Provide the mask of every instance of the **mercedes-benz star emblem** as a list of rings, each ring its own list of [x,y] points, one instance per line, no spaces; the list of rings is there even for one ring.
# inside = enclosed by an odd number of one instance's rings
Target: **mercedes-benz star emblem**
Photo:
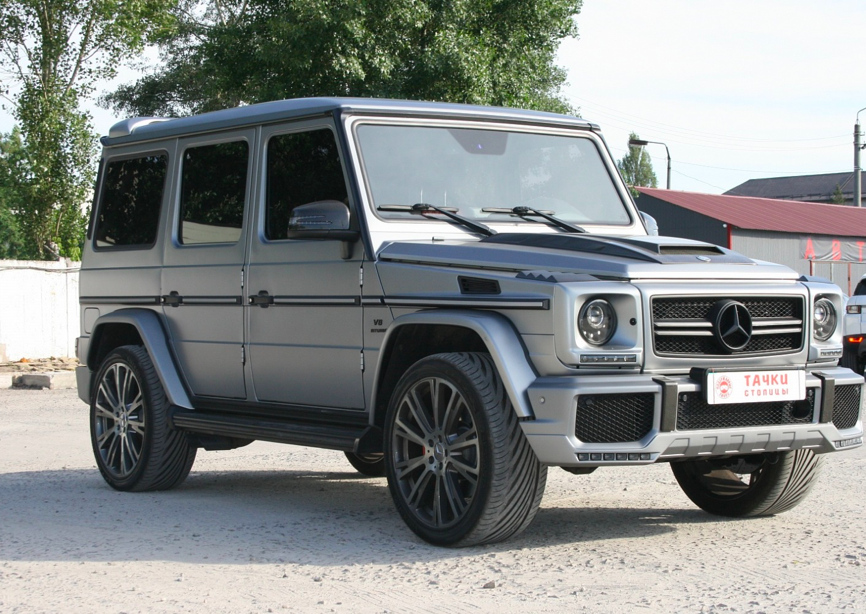
[[[736,301],[730,300],[723,300],[717,302],[712,309],[710,315],[713,326],[713,336],[724,352],[731,353],[741,350],[747,346],[752,336],[752,318],[746,306]]]

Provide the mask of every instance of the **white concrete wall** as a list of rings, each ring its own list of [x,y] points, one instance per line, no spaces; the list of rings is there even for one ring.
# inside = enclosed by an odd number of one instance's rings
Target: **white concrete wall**
[[[75,340],[79,333],[79,273],[80,263],[63,260],[57,262],[0,260],[0,361],[16,361],[22,358],[73,357],[75,353]]]

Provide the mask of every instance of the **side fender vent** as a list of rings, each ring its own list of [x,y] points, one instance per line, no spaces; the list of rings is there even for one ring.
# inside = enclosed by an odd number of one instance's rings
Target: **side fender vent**
[[[458,278],[461,294],[472,295],[497,295],[501,294],[500,283],[496,280],[459,276]]]

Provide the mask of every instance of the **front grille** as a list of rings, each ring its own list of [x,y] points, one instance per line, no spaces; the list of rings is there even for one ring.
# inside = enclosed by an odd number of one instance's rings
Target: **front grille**
[[[806,416],[798,417],[802,413],[795,405],[803,401],[779,401],[752,403],[719,404],[713,405],[707,403],[703,395],[699,393],[683,393],[678,396],[677,430],[697,430],[809,423],[813,421],[815,401],[815,388],[807,388],[806,400],[809,408]]]
[[[613,443],[638,441],[651,430],[653,423],[655,394],[650,393],[633,394],[583,395],[578,398],[575,434],[580,441],[587,443]]]
[[[835,386],[835,396],[833,406],[833,424],[839,429],[844,429],[851,428],[855,426],[859,416],[861,400],[861,385]]]
[[[717,296],[692,298],[672,297],[654,297],[652,303],[653,338],[655,353],[659,355],[680,356],[730,356],[783,354],[800,350],[803,345],[804,299],[797,296],[767,297],[746,297]],[[752,337],[741,350],[730,351],[719,344],[713,334],[713,324],[711,314],[715,305],[721,300],[733,300],[741,303],[748,309],[752,322]]]

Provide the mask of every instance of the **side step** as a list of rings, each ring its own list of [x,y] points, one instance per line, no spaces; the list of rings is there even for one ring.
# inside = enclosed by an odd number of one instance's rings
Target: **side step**
[[[380,429],[365,424],[353,425],[342,425],[294,422],[255,417],[243,417],[186,410],[179,408],[173,412],[172,421],[175,428],[201,434],[252,440],[260,440],[353,452],[381,451],[382,442]]]

